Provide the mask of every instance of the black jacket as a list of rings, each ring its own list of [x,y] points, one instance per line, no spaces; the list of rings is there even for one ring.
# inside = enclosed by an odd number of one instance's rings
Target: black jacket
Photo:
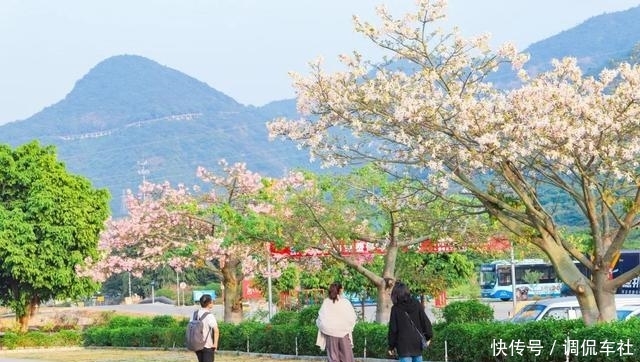
[[[400,302],[392,306],[388,328],[388,350],[396,350],[398,357],[418,356],[422,355],[422,352],[420,340],[408,317],[409,316],[416,328],[420,330],[427,340],[431,340],[433,336],[432,325],[425,312],[423,306],[417,301],[412,299],[405,302]]]

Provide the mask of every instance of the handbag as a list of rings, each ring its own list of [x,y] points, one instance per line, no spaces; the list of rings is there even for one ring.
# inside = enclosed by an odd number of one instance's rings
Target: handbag
[[[418,335],[421,343],[421,349],[423,350],[427,348],[429,344],[425,337],[422,333],[415,325],[407,312],[405,310],[405,314],[409,320],[414,330]]]

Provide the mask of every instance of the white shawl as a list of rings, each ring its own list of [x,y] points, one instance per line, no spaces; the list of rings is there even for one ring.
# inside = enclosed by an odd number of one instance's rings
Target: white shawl
[[[324,299],[319,312],[316,324],[319,329],[316,344],[323,350],[326,343],[323,334],[340,338],[348,334],[352,342],[351,334],[356,323],[357,317],[354,309],[351,303],[346,299],[339,296],[335,302],[328,298]]]

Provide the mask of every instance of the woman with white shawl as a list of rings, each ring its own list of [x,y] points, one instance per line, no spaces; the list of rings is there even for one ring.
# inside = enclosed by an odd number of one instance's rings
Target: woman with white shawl
[[[356,322],[357,317],[351,302],[342,296],[342,286],[340,282],[335,282],[330,285],[328,293],[328,298],[325,298],[320,308],[318,317],[316,323],[319,329],[317,344],[323,350],[326,346],[328,362],[354,362],[352,333]]]

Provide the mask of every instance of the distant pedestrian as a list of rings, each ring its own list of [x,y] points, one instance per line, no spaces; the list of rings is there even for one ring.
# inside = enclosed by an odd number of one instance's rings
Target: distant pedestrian
[[[390,355],[398,355],[400,362],[422,362],[422,358],[423,346],[421,342],[421,334],[428,344],[433,336],[432,325],[425,312],[422,304],[412,297],[408,288],[404,283],[397,281],[394,286],[391,293],[392,305],[388,327],[388,350]]]
[[[328,297],[323,300],[316,323],[319,329],[317,344],[323,350],[326,346],[328,362],[354,362],[352,333],[357,319],[355,311],[350,301],[342,295],[342,286],[340,282],[335,282],[330,285],[328,293]]]
[[[217,350],[219,335],[219,331],[217,321],[212,311],[213,305],[213,300],[210,294],[203,294],[200,298],[199,302],[201,307],[194,315],[192,319],[197,318],[201,318],[205,313],[209,313],[202,319],[203,325],[203,334],[206,338],[203,350],[195,351],[198,361],[199,362],[214,362],[215,352]]]

